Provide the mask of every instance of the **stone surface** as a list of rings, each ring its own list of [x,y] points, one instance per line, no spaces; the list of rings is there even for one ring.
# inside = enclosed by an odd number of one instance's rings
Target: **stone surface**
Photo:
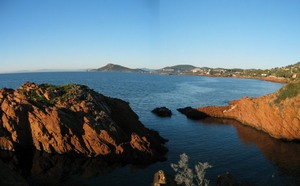
[[[205,113],[210,116],[214,117],[225,118],[231,118],[239,121],[246,125],[250,126],[267,133],[271,136],[278,139],[293,140],[300,140],[300,95],[299,93],[287,98],[278,101],[280,91],[270,94],[256,98],[245,97],[239,100],[235,100],[230,102],[228,106],[208,106],[196,109]]]
[[[166,107],[160,107],[153,109],[151,112],[161,117],[171,117],[172,113],[172,111]]]
[[[201,119],[203,119],[207,117],[208,115],[205,113],[191,107],[187,107],[183,108],[180,108],[176,110],[185,115],[186,115],[187,118],[196,120]]]
[[[96,92],[83,85],[72,84],[61,86],[57,86],[46,84],[36,84],[27,82],[18,89],[0,89],[0,148],[6,150],[12,151],[26,149],[35,149],[51,153],[68,154],[92,157],[93,156],[100,156],[128,162],[144,163],[161,159],[167,150],[162,144],[166,141],[155,131],[145,128],[127,102],[114,98],[110,98]]]

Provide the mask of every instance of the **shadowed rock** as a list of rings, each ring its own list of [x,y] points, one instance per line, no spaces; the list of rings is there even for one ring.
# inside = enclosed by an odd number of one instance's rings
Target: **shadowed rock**
[[[35,149],[50,153],[69,154],[77,156],[100,156],[106,159],[113,159],[117,161],[136,163],[147,163],[162,159],[167,150],[162,144],[166,141],[156,131],[146,128],[139,120],[138,116],[133,112],[128,103],[119,99],[107,97],[94,91],[83,85],[73,84],[58,86],[47,84],[36,84],[27,82],[18,89],[0,89],[0,148],[4,150],[16,151],[24,149]]]
[[[199,111],[198,110],[191,107],[187,107],[183,108],[180,108],[176,110],[185,115],[186,115],[187,118],[197,120],[199,119],[203,119],[207,117],[208,115],[203,112]]]
[[[165,107],[159,107],[154,109],[152,111],[150,111],[158,116],[163,117],[171,117],[172,113],[173,112],[169,109]]]

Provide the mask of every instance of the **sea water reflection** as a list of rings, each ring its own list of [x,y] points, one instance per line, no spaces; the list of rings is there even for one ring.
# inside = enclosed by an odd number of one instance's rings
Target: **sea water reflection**
[[[1,181],[2,183],[8,183],[26,185],[26,184],[33,185],[85,185],[87,180],[108,175],[113,174],[114,170],[124,167],[124,165],[116,163],[108,163],[98,158],[75,158],[62,155],[43,153],[44,152],[34,151],[22,152],[21,154],[7,151],[0,151],[0,162],[2,170],[0,176],[1,180],[6,180],[6,182]],[[230,119],[207,118],[207,119],[199,121],[201,124],[208,125],[225,125],[229,124],[235,127],[239,138],[245,145],[255,145],[271,163],[280,169],[282,173],[288,176],[299,177],[295,181],[295,185],[300,184],[300,144],[297,142],[290,142],[274,139],[265,133],[244,125],[237,121]],[[147,166],[137,166],[131,165],[130,170],[143,170]]]
[[[202,124],[213,125],[220,125],[229,124],[235,127],[237,134],[239,138],[244,144],[249,145],[254,145],[262,152],[266,159],[279,168],[283,174],[285,174],[288,176],[292,176],[296,178],[295,183],[300,185],[300,142],[290,141],[278,140],[261,131],[259,131],[251,127],[244,125],[236,120],[230,119],[212,118],[208,118],[200,121]]]
[[[1,168],[0,175],[0,185],[74,185],[86,185],[85,181],[100,176],[111,174],[116,169],[125,166],[119,163],[106,162],[98,158],[76,158],[63,155],[53,154],[37,151],[28,151],[20,153],[5,151],[0,151],[0,164]],[[140,166],[130,165],[132,169],[143,169],[147,166]]]

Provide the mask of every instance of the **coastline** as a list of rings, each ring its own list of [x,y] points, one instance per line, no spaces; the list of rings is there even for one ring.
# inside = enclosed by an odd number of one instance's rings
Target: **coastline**
[[[299,117],[300,111],[300,93],[295,91],[299,85],[299,81],[297,82],[292,82],[286,85],[279,90],[273,93],[258,97],[254,98],[250,97],[244,97],[237,100],[231,100],[228,105],[222,106],[205,106],[196,109],[210,117],[223,118],[234,119],[240,122],[245,125],[255,128],[258,130],[263,131],[267,133],[274,138],[290,141],[300,141],[300,121]]]
[[[280,78],[272,77],[236,77],[239,78],[250,79],[254,79],[258,80],[271,82],[285,84],[289,83],[292,81],[289,79]]]
[[[218,75],[205,74],[201,74],[183,73],[179,74],[157,73],[149,73],[151,74],[166,75],[173,76],[171,75],[184,76],[195,76],[212,77],[229,78],[233,78],[248,79],[252,79],[264,81],[272,82],[276,83],[287,84],[292,82],[297,79],[295,79],[287,78],[271,76],[262,77],[258,77],[242,76],[226,76],[218,74]]]
[[[233,78],[248,79],[253,79],[258,80],[271,82],[285,84],[292,82],[292,80],[284,78],[270,77],[253,77],[237,76],[236,77],[230,76],[232,77],[228,76],[214,75],[208,75],[202,74],[204,75],[195,75],[198,76],[215,77],[229,78]]]

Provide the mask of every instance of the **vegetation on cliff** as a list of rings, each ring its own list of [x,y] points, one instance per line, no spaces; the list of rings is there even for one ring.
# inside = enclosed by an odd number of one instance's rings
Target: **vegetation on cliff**
[[[83,85],[73,84],[59,85],[45,84],[41,84],[38,86],[33,86],[29,89],[25,86],[21,86],[17,91],[22,94],[26,96],[31,102],[41,103],[40,105],[45,107],[57,105],[55,103],[62,102],[69,100],[77,101],[88,100],[92,99],[93,98],[87,96],[91,93],[87,86]]]
[[[300,94],[300,81],[295,81],[297,82],[293,82],[288,84],[280,89],[278,92],[276,100],[276,103],[279,103],[284,100],[288,98],[292,98],[298,96],[296,95]]]

